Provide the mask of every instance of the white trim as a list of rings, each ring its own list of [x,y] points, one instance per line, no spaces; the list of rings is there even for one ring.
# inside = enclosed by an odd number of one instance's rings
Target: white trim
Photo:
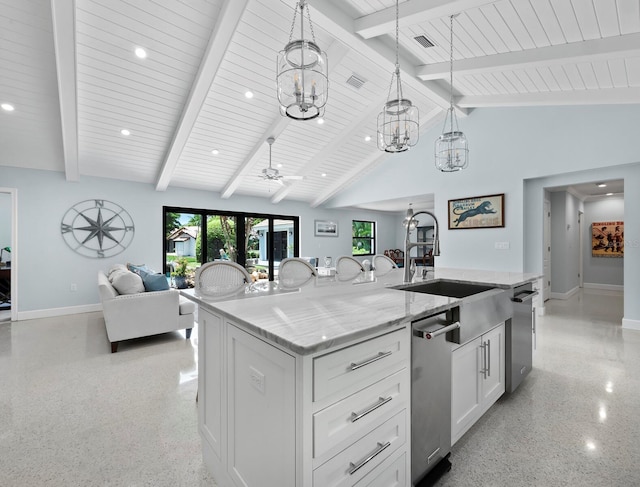
[[[577,286],[565,293],[563,293],[551,292],[550,295],[551,299],[555,299],[566,300],[568,299],[577,293],[578,293],[580,288]]]
[[[623,292],[624,290],[624,285],[603,284],[599,283],[584,283],[583,287],[585,288],[594,289],[598,289],[614,291],[619,291]]]
[[[536,311],[538,316],[542,316],[546,315],[546,307],[544,306],[540,306],[542,307],[536,307]]]
[[[11,199],[11,273],[11,280],[10,284],[11,288],[11,304],[10,317],[11,321],[16,321],[18,317],[18,234],[17,222],[18,214],[18,190],[15,188],[0,187],[0,193],[6,193],[10,195]]]
[[[636,330],[640,331],[640,320],[635,320],[623,318],[622,323],[622,328],[627,329]]]
[[[102,311],[102,305],[99,303],[94,304],[56,308],[28,311],[23,311],[18,313],[18,321],[34,319],[55,317],[60,316],[77,314]]]

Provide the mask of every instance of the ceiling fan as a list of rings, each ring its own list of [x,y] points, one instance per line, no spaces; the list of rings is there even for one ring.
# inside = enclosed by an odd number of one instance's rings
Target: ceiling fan
[[[262,170],[262,174],[261,177],[265,180],[270,181],[274,181],[283,186],[283,180],[301,180],[305,177],[301,176],[285,176],[280,174],[279,170],[272,167],[271,154],[271,149],[272,145],[275,140],[275,137],[270,137],[266,140],[269,145],[269,166]]]

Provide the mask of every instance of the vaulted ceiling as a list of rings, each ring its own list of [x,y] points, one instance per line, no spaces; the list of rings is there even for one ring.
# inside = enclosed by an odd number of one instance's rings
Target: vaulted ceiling
[[[276,54],[288,42],[296,0],[0,0],[0,103],[13,104],[14,111],[0,110],[0,165],[62,171],[68,181],[81,180],[82,176],[108,177],[152,184],[159,192],[173,186],[218,192],[225,198],[249,194],[278,202],[288,198],[319,206],[391,156],[376,148],[376,117],[388,95],[395,58],[395,2],[391,0],[308,0],[316,41],[328,53],[330,88],[324,123],[295,121],[279,115],[275,86]],[[636,0],[407,0],[399,3],[401,67],[405,94],[419,109],[422,132],[442,123],[449,101],[449,15],[459,13],[454,22],[454,101],[460,121],[474,108],[549,105],[640,103],[640,2]],[[271,156],[282,174],[303,177],[280,185],[260,178],[261,170],[268,165],[270,136],[275,137]],[[147,57],[141,60],[133,52],[138,46],[146,49]],[[434,46],[425,47],[415,39],[423,35]]]

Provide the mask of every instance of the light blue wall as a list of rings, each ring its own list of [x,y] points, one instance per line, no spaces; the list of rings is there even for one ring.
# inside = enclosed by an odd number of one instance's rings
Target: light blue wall
[[[621,197],[612,197],[607,198],[607,199],[585,202],[584,207],[584,214],[583,237],[586,244],[583,258],[584,260],[583,268],[585,285],[589,284],[622,286],[624,283],[624,258],[611,258],[593,257],[591,251],[591,227],[593,222],[612,221],[624,221],[624,199]],[[629,242],[629,246],[633,248],[633,242]]]
[[[440,126],[421,135],[419,144],[409,152],[391,156],[382,164],[367,174],[367,185],[356,184],[334,198],[327,206],[339,207],[386,199],[435,193],[435,212],[444,230],[441,234],[441,256],[436,259],[436,265],[454,267],[542,273],[543,192],[545,187],[618,178],[625,180],[625,240],[640,242],[640,192],[629,189],[640,187],[640,151],[637,143],[640,124],[640,105],[620,106],[587,106],[478,109],[460,121],[460,128],[468,136],[470,147],[470,167],[461,173],[440,174],[433,165],[433,142],[439,134]],[[486,195],[505,192],[505,229],[447,231],[447,201],[455,198]],[[625,277],[625,293],[629,296],[640,296],[640,244],[626,249],[624,261]],[[640,301],[625,298],[625,319],[640,320]],[[510,243],[510,250],[495,250],[497,241]]]
[[[168,206],[268,213],[300,216],[301,234],[301,255],[314,256],[329,255],[335,257],[351,253],[351,220],[356,219],[377,221],[380,229],[380,244],[385,248],[395,244],[395,228],[399,223],[394,217],[383,213],[364,210],[311,209],[307,203],[287,202],[272,204],[266,199],[239,196],[223,199],[213,192],[169,188],[166,192],[157,192],[152,185],[121,181],[113,179],[82,177],[79,183],[66,183],[63,173],[2,167],[3,186],[18,189],[18,241],[20,248],[18,267],[18,313],[30,311],[98,304],[97,272],[116,263],[144,263],[153,269],[162,270],[163,248],[162,207]],[[135,236],[132,243],[122,254],[107,259],[92,259],[75,254],[63,241],[60,231],[61,220],[67,209],[76,203],[88,199],[104,199],[117,203],[129,212],[135,223]],[[314,237],[314,219],[336,220],[339,225],[339,237]],[[77,292],[70,292],[71,283],[77,284]],[[386,229],[394,228],[393,233]]]

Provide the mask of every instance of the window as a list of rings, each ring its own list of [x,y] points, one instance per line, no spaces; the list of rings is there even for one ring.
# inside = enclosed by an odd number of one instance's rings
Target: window
[[[375,226],[375,222],[369,221],[362,221],[352,220],[352,255],[356,256],[369,255],[375,254],[375,235],[376,231]]]
[[[182,258],[188,261],[188,270],[193,274],[202,263],[218,260],[231,260],[243,265],[257,279],[266,279],[273,280],[280,262],[283,258],[297,256],[299,252],[299,217],[291,216],[173,207],[164,207],[164,254],[166,265],[165,272],[171,272],[173,265],[173,261]]]

